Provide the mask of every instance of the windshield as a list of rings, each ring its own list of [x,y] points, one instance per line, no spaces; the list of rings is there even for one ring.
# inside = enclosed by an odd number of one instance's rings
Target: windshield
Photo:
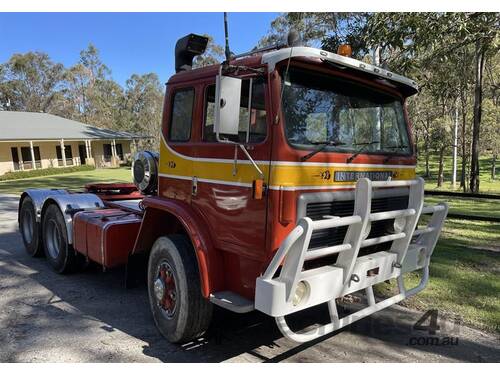
[[[307,149],[314,149],[319,144],[327,144],[324,151],[349,152],[355,152],[361,149],[365,153],[395,153],[410,154],[410,147],[405,118],[403,114],[403,106],[400,99],[369,87],[344,79],[306,70],[290,68],[287,76],[283,81],[283,109],[285,120],[285,131],[288,141],[295,147]]]

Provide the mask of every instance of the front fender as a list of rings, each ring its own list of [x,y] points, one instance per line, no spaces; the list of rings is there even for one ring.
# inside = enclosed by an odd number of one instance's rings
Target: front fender
[[[211,292],[220,289],[223,284],[222,262],[220,253],[215,250],[211,236],[208,230],[208,226],[199,213],[190,205],[182,201],[165,198],[153,197],[147,197],[142,200],[145,212],[132,255],[149,253],[153,243],[160,236],[178,232],[183,229],[189,237],[194,248],[198,264],[200,275],[201,289],[204,297],[208,298]]]

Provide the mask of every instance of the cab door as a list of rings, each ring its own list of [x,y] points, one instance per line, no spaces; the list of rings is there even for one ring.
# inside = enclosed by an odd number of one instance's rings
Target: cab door
[[[200,128],[199,141],[196,145],[196,159],[193,166],[193,173],[195,177],[195,192],[191,202],[205,216],[217,248],[253,259],[261,261],[265,258],[265,247],[267,208],[267,194],[260,199],[253,199],[253,181],[259,178],[259,173],[238,146],[217,142],[214,129],[215,89],[215,79],[203,84],[200,113],[203,113]],[[249,78],[242,81],[239,129],[238,139],[233,140],[244,144],[247,150],[263,172],[265,181],[268,182],[271,150],[271,140],[267,101],[268,92],[265,78]]]

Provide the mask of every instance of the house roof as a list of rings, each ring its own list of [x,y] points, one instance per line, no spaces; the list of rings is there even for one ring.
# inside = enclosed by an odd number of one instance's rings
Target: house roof
[[[0,111],[0,141],[15,140],[48,140],[65,139],[69,140],[96,139],[132,139],[149,138],[146,136],[130,133],[97,128],[80,122],[53,115],[46,113],[7,111]]]

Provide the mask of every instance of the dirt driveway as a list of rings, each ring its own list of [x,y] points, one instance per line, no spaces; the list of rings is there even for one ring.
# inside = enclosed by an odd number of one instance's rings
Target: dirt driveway
[[[31,258],[24,251],[16,221],[17,197],[2,195],[0,199],[0,362],[159,362],[212,362],[227,361],[250,362],[361,362],[384,361],[397,362],[500,361],[500,342],[498,337],[441,320],[441,329],[436,337],[429,336],[427,332],[413,329],[415,322],[422,316],[422,312],[415,312],[396,306],[364,319],[342,331],[310,343],[298,345],[282,337],[271,318],[259,313],[240,315],[220,310],[216,310],[214,322],[206,337],[196,342],[182,346],[171,345],[158,334],[150,315],[145,287],[128,290],[124,289],[123,270],[103,273],[96,267],[66,277],[55,274],[44,260]],[[292,324],[323,320],[326,314],[322,308],[293,318]]]

